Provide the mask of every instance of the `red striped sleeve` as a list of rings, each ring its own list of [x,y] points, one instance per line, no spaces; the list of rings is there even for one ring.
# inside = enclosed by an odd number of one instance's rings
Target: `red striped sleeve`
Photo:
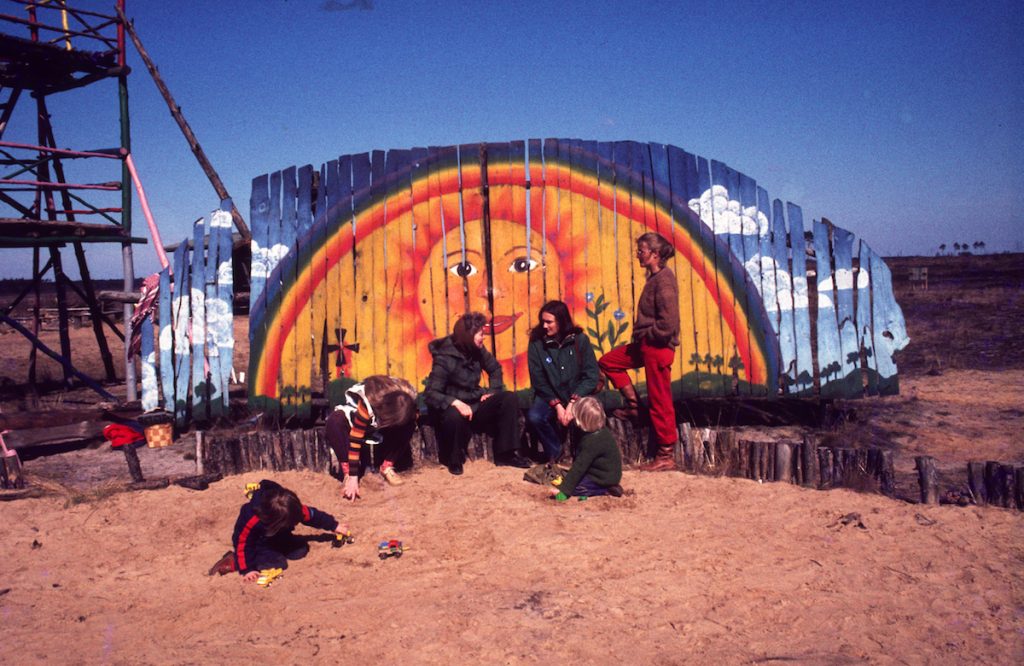
[[[252,516],[243,528],[239,536],[236,552],[238,560],[238,570],[243,573],[248,569],[246,559],[246,549],[248,545],[248,538],[253,528],[259,521],[258,516]]]
[[[356,412],[353,415],[349,438],[348,460],[350,467],[350,473],[358,473],[361,449],[366,440],[368,432],[372,429],[371,420],[368,408],[363,401],[359,401]]]

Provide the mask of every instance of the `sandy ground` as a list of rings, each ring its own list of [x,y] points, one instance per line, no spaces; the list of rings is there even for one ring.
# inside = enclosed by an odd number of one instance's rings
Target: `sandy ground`
[[[206,577],[205,571],[227,548],[246,482],[260,480],[257,474],[226,478],[201,492],[172,487],[157,491],[111,494],[104,489],[129,481],[123,454],[104,446],[26,462],[31,479],[57,493],[50,497],[1,503],[0,620],[4,663],[168,664],[264,661],[291,663],[319,660],[426,663],[533,663],[567,659],[580,663],[903,663],[1024,663],[1024,512],[987,507],[923,506],[845,490],[820,491],[734,479],[625,472],[626,497],[554,504],[515,470],[472,462],[458,479],[435,465],[417,468],[395,489],[368,478],[362,501],[344,503],[336,480],[306,471],[276,474],[274,478],[350,525],[358,541],[337,551],[320,541],[269,590],[241,583],[238,576]],[[934,455],[947,485],[963,484],[968,459],[1024,464],[1024,371],[1016,361],[1007,369],[969,369],[921,362],[919,371],[903,375],[901,396],[856,401],[856,418],[833,434],[841,442],[894,446],[903,496],[913,496],[913,455]],[[188,435],[168,449],[139,451],[146,476],[190,473],[193,441]],[[412,548],[400,559],[378,560],[375,545],[383,538],[398,538]],[[69,407],[78,397],[43,398],[43,407]],[[32,409],[41,404],[25,399],[0,411]]]
[[[55,497],[7,503],[0,509],[6,529],[0,552],[6,562],[0,604],[7,663],[196,663],[253,659],[289,663],[315,658],[369,661],[527,663],[564,659],[585,663],[679,663],[692,661],[834,663],[1015,663],[1024,657],[1024,522],[1020,513],[1007,510],[916,506],[843,490],[824,492],[740,480],[626,472],[627,497],[555,504],[516,471],[473,462],[460,479],[435,466],[407,475],[407,484],[391,489],[375,478],[367,481],[363,500],[343,505],[336,480],[309,472],[280,473],[275,477],[311,504],[333,512],[352,527],[357,542],[336,551],[321,541],[268,590],[242,583],[237,575],[206,577],[203,572],[225,551],[245,484],[260,475],[233,476],[200,493],[179,488],[114,495],[101,501],[70,506]],[[378,560],[374,544],[382,538],[399,538],[412,548],[400,559]],[[860,516],[844,525],[840,519],[853,512]]]

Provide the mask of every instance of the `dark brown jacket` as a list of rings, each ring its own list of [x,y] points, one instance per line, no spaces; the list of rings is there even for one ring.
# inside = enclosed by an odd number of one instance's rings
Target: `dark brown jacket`
[[[675,347],[679,345],[680,322],[678,284],[673,272],[667,266],[648,278],[639,299],[633,333],[633,341],[638,342],[645,341],[649,345],[659,347]]]

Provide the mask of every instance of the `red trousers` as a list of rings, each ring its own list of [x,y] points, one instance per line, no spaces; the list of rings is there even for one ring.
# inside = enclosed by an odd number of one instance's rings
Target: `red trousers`
[[[614,348],[598,360],[599,366],[616,388],[621,389],[631,383],[627,370],[641,367],[645,368],[650,412],[650,416],[658,445],[672,445],[678,440],[675,412],[670,384],[671,380],[671,366],[675,355],[673,347],[654,347],[642,342],[636,342]]]

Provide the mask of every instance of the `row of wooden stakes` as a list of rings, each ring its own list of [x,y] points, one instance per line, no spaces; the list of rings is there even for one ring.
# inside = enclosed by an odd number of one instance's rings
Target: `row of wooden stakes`
[[[770,441],[762,439],[745,439],[733,429],[697,428],[682,423],[675,453],[678,469],[694,474],[745,478],[760,482],[789,483],[819,489],[844,488],[896,496],[896,478],[893,466],[893,450],[880,448],[853,448],[818,445],[810,435],[795,441]],[[337,461],[328,447],[324,428],[305,430],[268,430],[228,435],[197,432],[197,473],[236,474],[260,470],[277,471],[303,469],[337,474]],[[970,464],[963,494],[951,489],[943,493],[933,457],[923,456],[917,458],[921,503],[968,503],[1024,509],[1024,468],[992,462]],[[650,448],[649,429],[613,417],[608,423],[622,450],[624,462],[635,464],[647,459]],[[422,424],[412,438],[410,464],[438,461],[437,441],[432,426]],[[468,458],[493,460],[488,436],[476,435],[470,440]],[[524,446],[530,442],[524,433]]]

